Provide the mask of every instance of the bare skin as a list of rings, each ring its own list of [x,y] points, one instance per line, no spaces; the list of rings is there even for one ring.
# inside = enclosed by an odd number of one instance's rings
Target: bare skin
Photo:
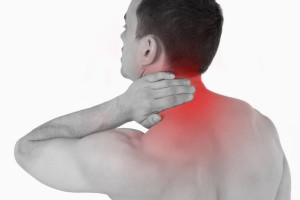
[[[279,141],[274,125],[270,120],[246,103],[242,101],[216,94],[205,89],[202,84],[193,82],[200,94],[191,102],[178,107],[163,111],[161,115],[165,116],[162,122],[156,125],[143,135],[132,130],[123,132],[129,139],[132,146],[140,152],[144,161],[132,168],[132,172],[137,172],[146,167],[145,173],[136,180],[134,175],[130,174],[131,179],[140,183],[136,186],[134,182],[129,182],[128,188],[133,188],[132,194],[124,195],[109,195],[114,200],[136,200],[140,199],[177,200],[183,199],[196,200],[202,199],[209,200],[238,200],[242,199],[249,200],[258,199],[269,200],[290,199],[290,175],[287,162]],[[209,116],[204,112],[200,111],[189,116],[189,124],[174,123],[178,120],[182,120],[182,112],[197,103],[215,105],[215,111]],[[173,127],[178,133],[165,133]]]
[[[201,81],[196,81],[201,77],[189,77],[196,89],[193,101],[159,112],[162,117],[162,121],[151,127],[145,134],[137,130],[118,128],[86,135],[85,137],[76,132],[69,132],[63,127],[68,126],[72,128],[68,121],[74,118],[74,114],[53,120],[32,131],[17,143],[15,153],[17,162],[30,174],[41,182],[56,189],[71,192],[90,192],[107,194],[112,200],[126,200],[155,199],[159,200],[180,199],[230,200],[249,199],[279,200],[290,199],[290,172],[274,126],[271,121],[246,103],[239,100],[219,95],[207,90]],[[183,113],[191,107],[196,108],[200,105],[197,112],[190,113],[187,123],[177,123],[184,119]],[[107,128],[107,122],[101,126]],[[112,110],[123,110],[117,107]],[[178,92],[180,87],[176,87]],[[78,114],[76,118],[81,118]]]
[[[73,192],[86,192],[107,194],[114,200],[195,200],[249,200],[290,200],[290,174],[288,164],[280,144],[278,135],[272,122],[245,102],[214,93],[206,89],[199,74],[176,72],[176,81],[165,73],[157,73],[171,70],[165,63],[165,53],[163,47],[156,38],[150,35],[138,40],[134,39],[137,22],[135,11],[141,0],[133,0],[126,14],[127,28],[121,35],[124,45],[121,71],[123,76],[134,81],[125,93],[105,103],[54,119],[38,127],[20,139],[15,146],[15,158],[21,167],[40,182],[58,190]],[[145,134],[137,130],[117,128],[130,121],[134,121],[149,129]],[[185,83],[184,79],[190,79],[194,88]],[[154,116],[160,117],[161,121],[155,121]],[[194,93],[192,102],[188,97]]]

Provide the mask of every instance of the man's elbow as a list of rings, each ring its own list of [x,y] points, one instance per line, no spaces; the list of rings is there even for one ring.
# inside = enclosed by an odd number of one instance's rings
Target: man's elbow
[[[14,149],[14,156],[17,163],[24,169],[25,169],[26,164],[29,159],[31,154],[31,150],[29,149],[33,149],[29,146],[32,146],[31,142],[26,140],[27,139],[21,138],[16,143]]]
[[[21,139],[19,139],[16,143],[14,147],[14,156],[17,163],[21,166],[22,166],[21,159],[22,161],[21,157],[22,159],[21,146],[20,148],[21,144]]]

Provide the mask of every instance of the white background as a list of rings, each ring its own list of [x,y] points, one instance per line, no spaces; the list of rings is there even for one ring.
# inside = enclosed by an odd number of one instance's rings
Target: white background
[[[58,191],[41,184],[20,168],[14,160],[13,151],[14,145],[18,138],[26,134],[34,128],[49,120],[62,115],[105,102],[125,92],[131,82],[123,78],[120,73],[120,60],[122,43],[119,36],[122,31],[123,17],[129,4],[129,0],[108,1],[84,0],[54,0],[50,1],[30,0],[0,0],[0,83],[1,101],[0,105],[1,129],[0,152],[1,164],[0,199],[45,199],[82,200],[109,199],[106,195],[96,194],[75,194]],[[289,163],[292,175],[292,199],[300,199],[300,168],[299,153],[300,115],[299,74],[300,70],[299,53],[299,25],[300,15],[297,7],[296,0],[225,0],[220,2],[223,8],[225,20],[222,41],[217,55],[211,67],[203,77],[206,86],[213,91],[229,96],[239,98],[246,101],[273,120],[278,130],[281,142]],[[146,130],[135,123],[130,123],[123,126]]]

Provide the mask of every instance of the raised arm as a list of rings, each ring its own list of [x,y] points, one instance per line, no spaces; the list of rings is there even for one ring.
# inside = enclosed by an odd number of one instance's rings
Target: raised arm
[[[122,184],[114,179],[120,178],[118,173],[119,169],[117,164],[118,160],[129,159],[131,163],[134,163],[134,157],[129,157],[125,155],[135,155],[136,153],[130,143],[122,133],[116,128],[126,122],[134,120],[146,127],[150,127],[160,121],[154,121],[152,117],[162,110],[182,104],[190,100],[187,97],[193,93],[192,89],[182,80],[175,80],[165,73],[159,73],[146,76],[134,82],[124,94],[106,103],[87,109],[66,115],[52,120],[38,127],[20,139],[15,146],[15,157],[20,166],[37,179],[48,186],[65,191],[82,192],[107,192],[109,187],[114,186],[114,182]],[[138,134],[141,132],[134,131]],[[96,181],[94,177],[98,177]]]
[[[138,169],[135,165],[140,159],[139,153],[130,142],[129,138],[118,129],[114,129],[100,133],[92,134],[81,139],[70,139],[60,138],[43,141],[39,141],[28,153],[20,153],[16,148],[16,159],[22,168],[41,183],[58,190],[70,192],[86,192],[93,193],[114,194],[118,191],[123,193],[126,192],[127,185],[126,174],[131,174]],[[135,181],[134,186],[139,184]]]

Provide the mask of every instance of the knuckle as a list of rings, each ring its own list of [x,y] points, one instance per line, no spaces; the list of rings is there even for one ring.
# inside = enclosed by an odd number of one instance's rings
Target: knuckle
[[[174,106],[176,102],[176,97],[174,96],[170,96],[169,95],[168,100],[169,105]]]
[[[191,101],[193,98],[193,94],[181,94],[180,96],[179,94],[178,103],[179,104],[183,104],[183,103]]]
[[[176,95],[177,91],[177,88],[173,86],[174,87],[170,87],[170,90],[169,88],[170,91],[171,96],[172,95]]]
[[[163,83],[164,88],[165,87],[167,87],[171,86],[171,82],[167,80],[166,79]]]
[[[179,86],[178,89],[178,93],[176,94],[182,94],[187,92],[189,90],[183,86]]]

